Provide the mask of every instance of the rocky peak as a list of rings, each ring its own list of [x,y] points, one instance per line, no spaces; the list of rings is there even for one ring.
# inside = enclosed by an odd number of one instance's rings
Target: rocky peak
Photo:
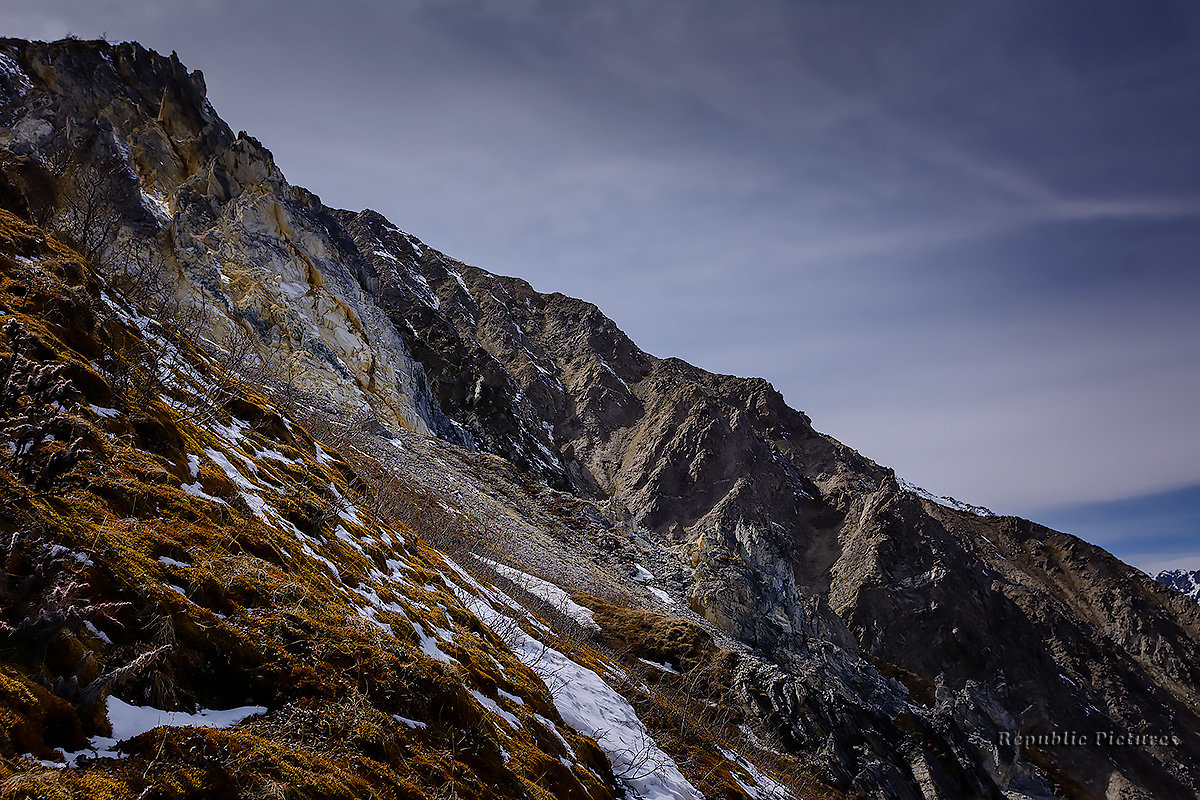
[[[207,158],[233,141],[232,133],[208,102],[203,76],[199,71],[188,72],[175,55],[165,57],[136,43],[111,44],[101,41],[28,42],[4,38],[0,42],[0,59],[6,67],[0,70],[21,91],[4,97],[11,109],[22,103],[24,136],[14,137],[14,145],[24,140],[25,149],[44,147],[52,132],[62,131],[69,140],[80,130],[103,121],[122,133],[133,164],[141,175],[155,175],[161,182],[160,189],[169,190],[196,171]],[[26,102],[35,83],[56,99]]]
[[[264,187],[270,183],[274,189],[282,188],[286,183],[282,174],[275,165],[272,154],[255,139],[241,131],[229,146],[218,151],[217,155],[206,163],[197,178],[207,183],[199,193],[211,197],[218,203],[226,203],[253,187]]]
[[[202,75],[188,72],[174,56],[163,56],[136,45],[69,41],[46,44],[3,39],[0,48],[9,82],[22,85],[23,100],[12,109],[14,123],[0,130],[2,192],[29,215],[62,227],[73,214],[89,220],[103,210],[105,234],[90,244],[98,256],[103,249],[115,270],[157,274],[177,305],[203,318],[199,338],[219,345],[253,331],[252,354],[267,369],[353,413],[378,418],[393,426],[438,432],[458,442],[462,437],[429,396],[422,373],[382,312],[363,291],[372,269],[333,215],[314,194],[289,185],[266,148],[244,132],[234,136],[207,101]]]
[[[396,275],[406,297],[394,319],[429,321],[412,331],[412,349],[436,384],[456,376],[490,374],[508,401],[493,417],[475,412],[470,394],[447,392],[438,395],[447,414],[473,430],[480,445],[522,464],[520,450],[537,444],[500,443],[516,418],[522,431],[548,430],[553,437],[536,440],[554,456],[533,471],[585,497],[609,497],[629,507],[635,520],[675,554],[684,567],[689,608],[718,629],[783,663],[813,663],[815,641],[833,643],[845,653],[862,653],[887,674],[910,676],[909,686],[937,685],[964,718],[980,720],[972,737],[994,737],[997,730],[1065,725],[1094,726],[1094,708],[1113,708],[1104,719],[1115,726],[1171,724],[1159,710],[1133,711],[1121,686],[1183,686],[1200,675],[1190,619],[1127,568],[1079,540],[901,484],[892,472],[819,432],[765,380],[711,374],[676,359],[658,359],[641,352],[594,306],[557,295],[539,295],[522,282],[455,264],[451,275],[441,254],[415,254],[398,239],[390,260],[350,224],[346,226],[382,275],[382,261],[403,262],[408,275]],[[1103,773],[1106,755],[1073,753],[1072,780]],[[1140,754],[1127,753],[1121,770],[1146,776],[1158,770]],[[1184,690],[1169,703],[1179,714],[1195,714],[1195,692]],[[1123,596],[1123,611],[1100,613],[1099,607],[1111,591]],[[1086,689],[1045,694],[1066,680]],[[1115,677],[1100,678],[1094,664],[1106,664]],[[419,296],[427,284],[439,304]]]

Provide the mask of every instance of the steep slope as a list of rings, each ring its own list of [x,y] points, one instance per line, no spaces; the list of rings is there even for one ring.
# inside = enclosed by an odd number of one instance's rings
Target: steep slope
[[[718,375],[644,353],[593,306],[453,261],[371,212],[330,211],[311,193],[288,185],[261,144],[227,130],[204,97],[202,77],[136,45],[0,42],[2,204],[59,232],[103,269],[113,290],[167,318],[181,340],[199,342],[217,378],[182,389],[176,401],[226,409],[199,417],[201,436],[239,426],[224,414],[253,388],[270,398],[250,405],[317,432],[393,518],[491,578],[477,590],[423,544],[420,559],[450,582],[453,595],[395,597],[410,617],[429,611],[443,630],[491,630],[485,652],[502,663],[521,663],[540,627],[517,633],[495,616],[494,591],[507,591],[549,614],[557,653],[585,653],[557,667],[580,676],[642,673],[614,684],[683,776],[710,795],[762,796],[751,775],[769,760],[794,797],[833,789],[868,797],[1193,797],[1200,781],[1200,608],[1089,544],[1021,520],[948,507],[898,482],[893,473],[818,432],[765,381]],[[647,777],[666,761],[635,764],[650,748],[607,743],[594,719],[562,713],[564,723],[598,740],[602,753],[579,779],[591,797]],[[1166,736],[1145,746],[1013,745],[1011,736],[1058,733]],[[312,550],[330,565],[341,597],[389,597],[329,552]],[[377,570],[414,554],[378,531]],[[497,703],[488,686],[459,673],[450,680]],[[247,499],[283,536],[311,536],[298,521],[296,533]],[[283,448],[263,441],[240,453],[261,468],[261,452]],[[444,649],[410,633],[427,657]],[[451,606],[475,613],[450,627]],[[257,662],[236,669],[262,681]],[[312,634],[301,627],[294,646],[307,647]],[[184,702],[215,702],[193,692]]]
[[[117,46],[69,41],[33,47],[11,40],[0,40],[0,122],[0,146],[5,150],[3,192],[16,210],[54,227],[86,255],[132,272],[121,288],[142,296],[168,286],[172,304],[198,317],[196,334],[220,342],[252,330],[251,345],[263,355],[273,352],[272,367],[347,410],[370,415],[390,424],[455,437],[455,432],[423,389],[422,374],[377,306],[367,298],[359,284],[370,284],[369,267],[314,195],[287,184],[266,150],[245,134],[235,137],[208,104],[202,75],[131,43]]]
[[[437,371],[469,376],[522,398],[535,412],[519,427],[550,432],[560,480],[581,494],[618,499],[686,565],[689,605],[723,630],[764,652],[786,655],[814,635],[871,656],[885,672],[913,675],[930,686],[977,738],[995,743],[999,731],[1109,730],[1165,733],[1196,729],[1200,672],[1196,613],[1149,579],[1088,543],[1025,521],[950,508],[899,484],[892,473],[812,429],[765,381],[707,374],[679,361],[656,359],[640,351],[590,304],[557,295],[539,295],[523,282],[489,274],[379,236],[377,216],[367,211],[345,223],[368,257],[408,264],[441,300],[430,316],[439,331],[425,341],[451,341],[435,357],[413,350]],[[1197,749],[1187,741],[1176,747],[1115,750],[1066,748],[1030,753],[1051,781],[1087,797],[1144,787],[1145,796],[1188,796],[1196,790]],[[466,398],[451,396],[443,408],[466,425],[485,425]]]
[[[557,610],[466,551],[450,560],[396,518],[397,509],[411,507],[411,497],[370,478],[370,457],[349,460],[314,440],[307,431],[337,424],[320,416],[292,418],[247,386],[217,403],[204,387],[222,382],[221,367],[174,330],[109,297],[86,261],[57,241],[0,210],[0,420],[0,531],[4,544],[0,613],[0,773],[4,797],[540,797],[693,800],[701,795],[652,736],[633,705],[655,702],[643,669],[571,636]],[[768,776],[773,768],[800,775],[795,763],[765,754],[723,756],[710,730],[695,742],[710,753],[689,768],[710,792],[729,786],[737,797],[788,790]],[[133,371],[137,391],[118,388]]]

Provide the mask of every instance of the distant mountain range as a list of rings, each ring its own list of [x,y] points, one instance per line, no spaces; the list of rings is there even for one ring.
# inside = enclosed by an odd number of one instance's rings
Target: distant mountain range
[[[1193,571],[1173,570],[1159,572],[1155,579],[1161,583],[1179,591],[1200,602],[1200,570]]]

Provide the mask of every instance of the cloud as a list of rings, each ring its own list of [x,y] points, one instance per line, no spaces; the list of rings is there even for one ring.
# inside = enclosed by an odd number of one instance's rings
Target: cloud
[[[0,10],[0,30],[7,36],[18,36],[23,38],[50,41],[62,38],[73,31],[61,16],[32,10],[22,11]]]
[[[12,34],[64,23],[79,34],[137,38],[205,70],[213,103],[235,129],[245,128],[271,146],[288,177],[341,207],[374,207],[432,245],[472,263],[596,302],[651,353],[682,356],[714,371],[767,376],[824,429],[931,489],[1008,511],[1038,512],[1057,503],[1108,499],[1198,481],[1200,301],[1198,210],[1200,116],[1190,98],[1200,74],[1196,27],[1033,4],[989,2],[922,8],[854,3],[353,3],[344,7],[274,2],[144,5],[12,1],[5,12]]]
[[[1096,221],[1128,219],[1171,220],[1200,219],[1200,200],[1185,198],[1126,197],[1122,198],[1105,198],[1059,199],[1047,207],[1045,219],[1052,221]]]
[[[1041,521],[1099,544],[1123,560],[1136,566],[1153,575],[1165,569],[1200,569],[1200,544],[1195,535],[1200,528],[1200,485],[1187,485],[1172,491],[1147,494],[1116,501],[1066,506],[1044,510]]]

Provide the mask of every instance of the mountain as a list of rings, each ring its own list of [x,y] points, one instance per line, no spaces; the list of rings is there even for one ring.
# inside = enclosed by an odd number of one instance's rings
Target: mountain
[[[1154,579],[1158,582],[1177,590],[1194,599],[1200,601],[1200,571],[1169,570],[1160,572]]]
[[[642,351],[593,305],[458,262],[373,212],[328,209],[315,194],[288,183],[261,142],[226,127],[208,100],[202,75],[134,43],[0,41],[0,368],[4,377],[0,530],[6,549],[0,620],[0,781],[12,797],[605,797],[1192,798],[1200,791],[1200,606],[1079,538],[927,493],[815,428],[765,380],[714,374]]]

